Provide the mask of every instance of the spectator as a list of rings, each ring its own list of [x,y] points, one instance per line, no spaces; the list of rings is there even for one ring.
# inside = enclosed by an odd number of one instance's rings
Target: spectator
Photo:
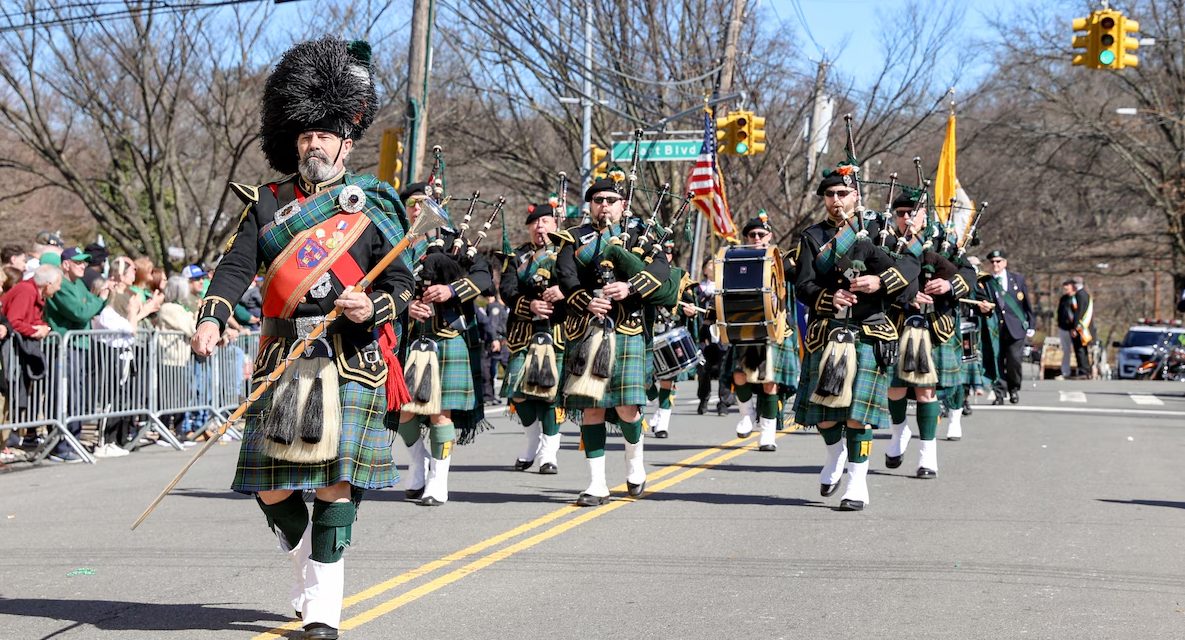
[[[1093,301],[1086,289],[1084,279],[1080,276],[1076,276],[1073,281],[1075,291],[1074,298],[1075,325],[1071,332],[1076,362],[1078,369],[1078,375],[1089,379],[1093,377],[1093,367],[1091,363],[1088,347],[1093,341],[1091,326],[1093,315]]]
[[[1061,372],[1059,379],[1063,379],[1072,377],[1071,364],[1071,356],[1075,352],[1074,343],[1071,333],[1075,328],[1076,323],[1075,300],[1075,286],[1072,279],[1067,279],[1062,284],[1062,294],[1059,300],[1056,316],[1062,353]]]
[[[207,278],[208,274],[200,265],[192,264],[185,267],[180,274],[188,280],[190,296],[194,301],[200,301],[204,294],[205,290],[208,285]]]
[[[34,270],[41,264],[48,264],[60,267],[60,261],[59,257],[63,250],[63,243],[59,235],[46,231],[38,232],[35,240],[33,250],[26,263],[25,272],[25,279],[29,278]]]
[[[26,268],[29,255],[23,247],[16,245],[8,245],[0,248],[0,266],[6,269],[10,267],[23,274]],[[5,283],[9,286],[16,283]]]
[[[99,314],[105,306],[109,288],[103,287],[99,295],[92,294],[82,281],[90,256],[76,246],[61,253],[63,277],[60,290],[46,302],[45,317],[55,332],[64,335],[71,331],[90,329],[93,318]],[[89,379],[92,374],[88,369],[90,343],[86,336],[68,340],[65,349],[67,382],[68,416],[84,415],[94,410],[89,405],[90,392]],[[74,463],[82,460],[62,440],[50,455],[50,461]],[[66,427],[76,438],[81,432],[81,423],[77,420],[67,420]]]
[[[138,272],[138,265],[128,257],[121,256],[112,261],[109,304],[118,313],[125,318],[136,328],[145,328],[149,327],[148,318],[157,312],[163,302],[163,294],[154,291],[147,299],[143,299],[135,289]]]
[[[160,377],[162,390],[181,386],[181,382],[192,379],[191,368],[197,365],[193,358],[189,343],[191,337],[196,331],[196,313],[191,293],[190,279],[182,275],[169,278],[164,288],[164,300],[157,316],[158,329],[166,333],[158,334],[158,356],[161,367]],[[196,415],[192,412],[168,416],[174,431],[182,441],[186,441],[188,434],[195,429]]]
[[[260,286],[263,277],[256,277],[242,297],[235,311],[236,318],[240,324],[251,331],[259,331],[262,314],[262,296]]]
[[[136,293],[140,298],[142,302],[147,302],[153,293],[161,290],[162,286],[158,284],[154,286],[155,267],[151,259],[145,256],[134,259],[135,271],[135,279],[131,286],[132,291]]]
[[[46,300],[53,297],[61,287],[62,275],[60,268],[50,265],[41,265],[35,271],[32,278],[19,281],[0,296],[0,304],[11,325],[15,337],[14,348],[15,361],[4,362],[5,386],[14,390],[15,396],[11,404],[21,412],[27,411],[32,400],[30,386],[33,381],[45,376],[46,368],[45,356],[41,346],[42,341],[51,331],[44,315]],[[36,447],[39,443],[35,432],[28,431],[23,446]]]
[[[24,269],[17,269],[11,266],[4,266],[2,269],[4,277],[4,283],[2,288],[2,292],[6,292],[13,288],[18,283],[25,279]]]
[[[109,254],[105,246],[96,242],[87,245],[83,250],[89,257],[87,269],[84,273],[83,280],[89,290],[94,289],[94,283],[97,278],[106,275],[106,265]]]

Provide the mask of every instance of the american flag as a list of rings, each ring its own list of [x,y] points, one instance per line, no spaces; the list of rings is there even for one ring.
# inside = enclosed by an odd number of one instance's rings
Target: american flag
[[[705,110],[704,119],[704,140],[698,157],[688,179],[689,190],[693,195],[693,204],[711,220],[713,231],[718,235],[725,238],[735,238],[737,231],[729,210],[723,184],[723,180],[716,163],[717,150],[716,145],[716,130],[714,120],[711,113]]]

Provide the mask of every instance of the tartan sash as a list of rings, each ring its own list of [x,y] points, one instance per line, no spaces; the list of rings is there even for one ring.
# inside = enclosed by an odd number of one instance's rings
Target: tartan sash
[[[856,245],[858,239],[856,230],[850,224],[844,224],[837,232],[829,242],[830,247],[824,245],[814,259],[814,265],[817,272],[822,273],[829,273],[841,258]]]

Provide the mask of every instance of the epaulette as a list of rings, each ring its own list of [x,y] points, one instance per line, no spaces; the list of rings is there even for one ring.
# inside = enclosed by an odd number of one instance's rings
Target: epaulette
[[[574,237],[569,230],[560,230],[549,233],[549,237],[556,246],[562,248],[566,244],[575,244],[576,242]]]
[[[251,205],[259,202],[259,188],[256,186],[247,185],[234,182],[229,182],[229,186],[238,198],[246,205]]]

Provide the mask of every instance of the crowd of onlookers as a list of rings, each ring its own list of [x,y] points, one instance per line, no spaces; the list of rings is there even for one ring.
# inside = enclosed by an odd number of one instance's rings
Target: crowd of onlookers
[[[175,276],[146,257],[113,256],[101,242],[80,246],[67,246],[56,233],[40,232],[29,247],[14,244],[0,247],[0,352],[5,353],[0,405],[0,464],[24,459],[46,444],[37,429],[3,429],[18,417],[8,415],[10,406],[21,406],[20,394],[30,381],[45,373],[46,364],[42,343],[49,335],[84,330],[104,331],[97,340],[72,339],[65,349],[67,370],[76,372],[96,361],[94,350],[122,348],[119,336],[147,329],[176,332],[163,336],[158,352],[161,366],[194,367],[187,340],[196,331],[196,312],[211,276],[201,265],[187,265]],[[127,455],[129,442],[139,431],[132,417],[105,421],[93,454],[100,458]],[[262,302],[257,285],[253,285],[237,306],[224,340],[233,342],[240,332],[258,328]],[[85,405],[92,382],[81,375],[70,375],[67,383],[68,415],[83,415],[93,410]],[[180,438],[188,443],[209,416],[197,410],[168,416],[169,425]],[[47,459],[57,462],[77,462],[81,459],[64,440],[57,442]],[[65,427],[77,437],[82,431],[81,421],[71,421]],[[194,384],[194,393],[202,393],[201,384]]]

